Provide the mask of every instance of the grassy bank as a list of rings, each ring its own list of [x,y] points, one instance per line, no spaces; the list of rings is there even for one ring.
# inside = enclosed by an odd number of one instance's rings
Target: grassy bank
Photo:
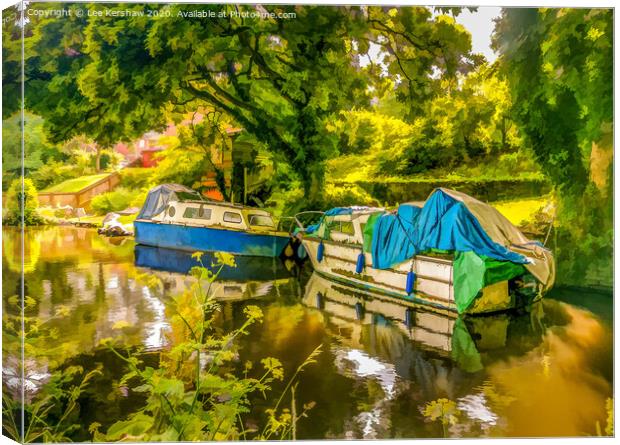
[[[501,201],[489,203],[494,207],[508,219],[512,224],[519,226],[525,223],[530,223],[534,221],[534,216],[538,211],[551,203],[551,198],[548,196],[543,196],[539,198],[525,199],[520,199],[508,201]]]
[[[78,192],[87,187],[103,179],[109,175],[109,173],[105,173],[103,174],[84,176],[62,182],[53,186],[47,188],[41,191],[43,193],[73,193]]]

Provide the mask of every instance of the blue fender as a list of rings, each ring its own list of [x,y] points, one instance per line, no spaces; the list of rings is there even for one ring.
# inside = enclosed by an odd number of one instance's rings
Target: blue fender
[[[317,252],[317,260],[319,263],[323,261],[322,260],[324,255],[324,245],[322,241],[321,241],[318,247]]]
[[[358,256],[356,266],[356,273],[360,274],[363,270],[365,265],[365,258],[364,253],[360,253]]]
[[[409,271],[407,275],[406,286],[405,290],[408,295],[409,295],[413,292],[416,278],[416,274],[412,271]]]

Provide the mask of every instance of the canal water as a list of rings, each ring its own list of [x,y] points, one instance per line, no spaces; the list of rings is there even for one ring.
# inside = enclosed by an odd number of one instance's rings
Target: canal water
[[[223,271],[213,290],[221,308],[218,320],[221,330],[232,330],[244,321],[243,308],[249,304],[261,306],[265,320],[251,327],[250,335],[241,337],[239,361],[259,363],[262,357],[278,357],[289,377],[317,345],[323,345],[317,362],[303,370],[296,396],[299,404],[314,402],[314,406],[298,424],[297,439],[352,438],[490,437],[573,436],[604,434],[607,419],[606,400],[612,396],[612,296],[590,291],[554,291],[528,313],[458,319],[406,306],[392,299],[362,293],[316,276],[308,263],[301,267],[276,260],[239,259],[237,268]],[[92,229],[69,227],[49,227],[27,230],[25,249],[26,316],[44,321],[51,332],[27,358],[28,397],[32,397],[53,369],[79,364],[88,370],[102,364],[104,373],[92,381],[79,400],[81,428],[72,434],[75,441],[92,439],[87,428],[93,421],[102,424],[101,430],[125,416],[144,401],[139,395],[117,384],[126,369],[108,350],[97,345],[110,336],[130,348],[143,346],[149,352],[166,346],[165,299],[183,290],[192,280],[186,273],[195,262],[189,254],[135,246],[132,238],[102,238]],[[5,316],[16,313],[14,295],[18,295],[20,270],[18,232],[3,228],[3,305]],[[425,406],[444,398],[456,405],[456,420],[445,427],[425,415]],[[15,368],[5,340],[5,384],[12,384],[11,373]],[[256,414],[274,404],[270,398],[254,400]],[[144,283],[154,275],[164,284],[156,289]],[[248,425],[261,420],[252,412],[246,418]],[[276,398],[282,388],[274,387],[272,393]]]

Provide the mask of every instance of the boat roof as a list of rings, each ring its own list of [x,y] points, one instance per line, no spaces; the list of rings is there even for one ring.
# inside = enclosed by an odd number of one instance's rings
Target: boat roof
[[[180,200],[176,202],[183,203],[196,204],[205,205],[205,204],[223,207],[227,207],[242,210],[260,212],[264,213],[271,216],[270,212],[264,209],[232,203],[224,201],[206,200],[201,200],[190,199],[186,200]]]
[[[329,210],[325,212],[326,216],[353,215],[351,214],[364,214],[385,211],[385,208],[372,207],[362,206],[350,206],[348,207],[336,207]]]

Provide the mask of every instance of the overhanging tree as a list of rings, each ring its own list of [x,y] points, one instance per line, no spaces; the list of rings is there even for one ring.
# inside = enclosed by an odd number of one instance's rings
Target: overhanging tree
[[[139,136],[146,131],[162,129],[168,121],[206,104],[226,114],[261,142],[288,161],[300,177],[309,200],[318,200],[324,179],[324,160],[334,153],[336,140],[325,129],[325,122],[339,110],[368,106],[372,95],[372,86],[386,76],[394,77],[402,101],[408,101],[414,114],[417,101],[432,93],[437,80],[430,75],[435,71],[446,78],[469,64],[469,35],[447,16],[434,17],[427,8],[289,6],[213,5],[106,5],[88,4],[78,6],[93,11],[130,11],[123,16],[76,16],[57,18],[33,18],[28,27],[28,48],[26,76],[27,105],[46,118],[53,141],[65,140],[76,134],[87,134],[103,147]],[[360,58],[369,51],[371,41],[380,47],[385,68],[360,67]],[[295,19],[279,19],[244,16],[264,12],[296,14]],[[197,9],[211,13],[212,17],[199,18],[186,16]],[[147,17],[146,9],[159,11],[157,17]],[[58,5],[41,4],[50,8]]]
[[[609,9],[582,9],[570,8],[552,9],[513,8],[504,10],[495,30],[494,44],[501,54],[500,63],[509,82],[513,100],[513,114],[543,170],[556,186],[559,205],[559,224],[561,239],[559,266],[564,268],[563,275],[568,282],[594,284],[607,282],[612,271],[613,233],[612,165],[613,85],[613,11]]]

